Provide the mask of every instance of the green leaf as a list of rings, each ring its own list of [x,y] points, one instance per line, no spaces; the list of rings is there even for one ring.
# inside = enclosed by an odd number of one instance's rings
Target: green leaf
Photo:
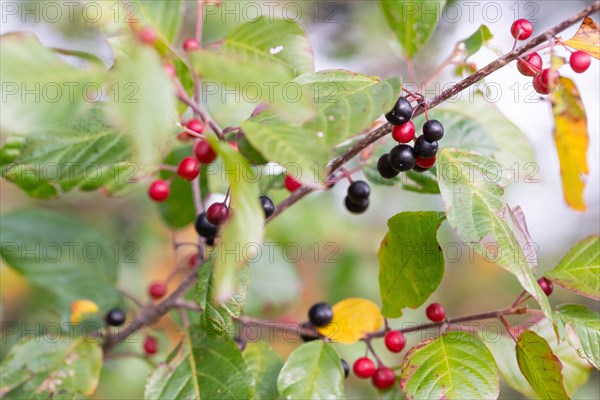
[[[106,71],[92,66],[82,69],[76,68],[42,45],[33,34],[12,33],[0,37],[0,81],[3,93],[1,126],[2,132],[33,133],[44,133],[51,128],[60,128],[80,115],[96,101],[94,90],[100,91],[105,82]]]
[[[499,393],[499,380],[498,371],[491,353],[479,339],[464,332],[454,331],[445,334],[433,340],[428,340],[412,348],[405,356],[402,366],[400,381],[401,388],[407,399],[486,399],[497,398]]]
[[[277,381],[277,386],[280,394],[286,398],[294,400],[315,399],[344,399],[344,373],[342,368],[341,359],[331,344],[320,341],[314,341],[301,345],[292,352],[280,372]]]
[[[441,17],[446,0],[417,0],[413,1],[395,0],[381,0],[381,5],[389,27],[404,50],[406,57],[412,59],[430,39]]]
[[[136,46],[128,55],[117,60],[115,64],[110,87],[114,89],[111,97],[111,101],[107,110],[116,125],[122,128],[132,138],[136,145],[135,150],[142,165],[148,166],[157,164],[161,148],[165,145],[165,141],[173,134],[177,117],[175,89],[171,80],[164,72],[161,60],[156,52],[147,46]]]
[[[593,365],[596,369],[600,369],[600,315],[593,311],[582,305],[570,304],[558,306],[556,314],[561,338],[569,343],[577,352],[579,356],[585,359]]]
[[[269,345],[263,342],[257,342],[255,343],[248,343],[242,354],[246,363],[248,369],[254,377],[256,382],[255,395],[255,399],[278,399],[277,378],[283,365],[283,363],[279,355],[271,349]]]
[[[370,127],[375,120],[390,109],[399,96],[401,89],[400,79],[394,78],[386,80],[341,70],[330,70],[300,76],[294,81],[300,86],[303,97],[310,97],[315,101],[316,115],[298,122],[291,122],[269,110],[265,111],[243,123],[242,128],[252,146],[266,158],[292,169],[294,175],[305,184],[316,184],[322,182],[326,165],[332,155],[331,147],[336,145]]]
[[[114,286],[118,271],[115,259],[115,247],[116,243],[112,243],[93,228],[71,217],[54,212],[35,210],[22,210],[2,215],[0,226],[2,232],[1,255],[8,265],[21,274],[35,286],[46,290],[54,295],[59,309],[66,310],[74,300],[87,299],[97,303],[99,308],[105,311],[122,303],[122,297]]]
[[[237,345],[229,336],[214,337],[193,326],[190,332],[192,351],[196,368],[196,375],[202,398],[209,399],[237,399],[246,400],[254,397],[254,378],[248,369]]]
[[[503,217],[508,207],[501,198],[508,183],[508,178],[501,169],[499,174],[486,175],[486,166],[494,161],[486,157],[474,153],[453,149],[445,149],[438,153],[437,162],[438,181],[448,221],[463,242],[473,247],[478,253],[487,255],[494,254],[493,261],[517,277],[523,287],[540,305],[548,318],[553,318],[548,300],[537,282],[527,256],[517,236],[521,228],[514,220]]]
[[[174,399],[191,400],[200,399],[200,390],[196,377],[196,368],[195,360],[190,348],[189,337],[187,337],[169,356],[170,360],[165,363],[161,363],[151,374],[148,378],[145,388],[144,399],[149,400]]]
[[[246,300],[246,294],[249,284],[249,272],[248,267],[244,267],[235,273],[235,291],[232,297],[223,304],[216,304],[214,300],[215,295],[215,291],[213,279],[213,272],[211,263],[206,263],[201,268],[199,272],[199,278],[196,290],[196,302],[205,310],[200,316],[200,325],[208,334],[217,335],[228,333],[233,323],[233,319],[240,316]]]
[[[53,197],[61,190],[67,192],[75,188],[87,191],[103,188],[113,193],[126,188],[133,189],[136,182],[137,165],[126,162],[132,159],[130,140],[107,124],[101,109],[97,107],[92,109],[78,120],[61,129],[52,129],[45,133],[33,136],[27,136],[22,144],[17,157],[11,164],[2,166],[2,175],[34,197],[46,198]]]
[[[259,199],[258,180],[255,172],[241,155],[227,143],[221,142],[211,135],[206,136],[215,152],[223,159],[227,180],[230,186],[230,195],[233,212],[227,221],[220,229],[220,239],[218,243],[219,252],[215,258],[214,271],[214,294],[217,304],[223,304],[233,296],[235,289],[235,276],[237,271],[247,264],[248,260],[255,257],[257,250],[257,244],[262,243],[264,222],[264,214]]]
[[[46,338],[35,338],[15,344],[0,365],[0,374],[2,378],[0,392],[2,396],[17,388],[21,395],[34,396],[42,394],[46,398],[65,398],[67,394],[73,396],[78,393],[88,396],[93,394],[98,383],[102,362],[102,351],[98,343],[94,343],[83,338],[70,338],[63,337],[50,340]]]
[[[550,280],[571,291],[596,300],[600,300],[600,245],[599,236],[595,235],[587,238],[576,244],[554,269],[545,275]]]
[[[568,399],[569,397],[563,384],[562,367],[560,360],[554,355],[551,348],[546,340],[530,330],[525,330],[519,336],[516,346],[516,355],[519,368],[536,393],[543,399]]]
[[[174,172],[162,170],[160,174],[161,179],[171,179],[170,188],[170,195],[166,200],[158,204],[161,215],[169,227],[176,228],[182,228],[194,222],[196,216],[194,206],[192,187],[194,183],[180,178]],[[182,159],[192,154],[192,150],[190,146],[182,146],[171,151],[164,160],[163,163],[167,165],[177,166]]]
[[[467,58],[476,53],[491,39],[494,38],[487,26],[482,24],[474,33],[463,41],[466,51],[466,56]]]
[[[444,259],[436,237],[438,228],[445,218],[444,213],[434,212],[402,212],[389,219],[387,224],[389,231],[383,239],[378,253],[379,265],[379,281],[382,304],[382,312],[385,317],[392,318],[399,318],[402,314],[402,309],[406,307],[417,308],[423,304],[438,287],[444,274]]]
[[[183,20],[185,2],[180,0],[163,0],[141,1],[139,0],[135,2],[139,10],[135,17],[139,20],[139,24],[143,27],[149,26],[154,28],[157,33],[168,43],[173,43],[177,37]]]

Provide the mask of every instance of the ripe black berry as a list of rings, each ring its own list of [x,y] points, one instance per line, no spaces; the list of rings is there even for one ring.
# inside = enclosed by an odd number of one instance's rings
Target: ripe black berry
[[[324,302],[314,304],[309,310],[308,313],[308,317],[311,324],[315,326],[320,327],[324,326],[330,323],[333,318],[333,312],[329,304]]]
[[[405,144],[401,144],[396,146],[390,151],[389,156],[389,163],[392,168],[398,171],[407,171],[413,168],[415,164],[416,160],[416,156],[415,151],[411,146]]]
[[[437,154],[438,148],[438,142],[428,142],[422,134],[416,141],[414,147],[415,152],[418,157],[427,158],[433,157]]]
[[[423,127],[423,137],[429,142],[433,142],[441,140],[444,134],[444,128],[442,124],[437,120],[433,119],[426,122]]]
[[[344,373],[345,378],[348,378],[350,371],[350,369],[348,363],[343,359],[341,359],[342,369],[343,367]]]
[[[377,165],[377,169],[379,173],[383,178],[387,179],[391,179],[397,176],[399,172],[392,168],[389,162],[389,154],[383,154],[379,159]]]
[[[369,205],[369,200],[368,198],[358,202],[353,201],[349,196],[345,196],[344,203],[347,210],[352,213],[356,214],[360,214],[364,212],[368,209]]]
[[[347,192],[347,196],[354,202],[359,203],[369,198],[371,190],[369,185],[367,182],[360,180],[353,182],[349,187]]]
[[[210,237],[212,238],[206,238],[205,243],[208,246],[213,247],[215,243],[215,237]]]
[[[194,225],[196,230],[199,235],[207,239],[210,239],[215,237],[217,233],[217,226],[210,223],[207,218],[204,212],[197,216]]]
[[[385,116],[389,123],[393,125],[401,125],[409,121],[412,117],[413,109],[409,101],[405,97],[400,97],[392,110],[388,113]]]
[[[124,311],[118,308],[114,308],[116,309],[112,309],[106,314],[105,319],[106,323],[110,326],[120,326],[124,323],[126,319],[126,315]]]
[[[417,172],[421,172],[421,173],[426,171],[430,169],[431,168],[425,168],[420,166],[416,164],[415,165],[413,168],[413,171]]]
[[[275,209],[275,207],[273,201],[267,196],[260,196],[260,201],[265,214],[265,217],[268,218],[274,213]]]

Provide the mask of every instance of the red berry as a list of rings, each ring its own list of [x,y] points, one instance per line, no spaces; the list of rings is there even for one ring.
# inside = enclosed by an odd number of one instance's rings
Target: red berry
[[[391,330],[386,333],[384,338],[384,342],[389,351],[396,353],[401,352],[404,348],[406,344],[406,339],[401,331]]]
[[[148,355],[152,355],[156,353],[158,349],[158,344],[156,338],[152,336],[148,336],[145,340],[143,346],[145,351]]]
[[[208,208],[206,213],[206,217],[209,222],[214,225],[219,225],[226,221],[229,216],[229,208],[223,203],[213,203]]]
[[[414,139],[415,133],[415,125],[411,120],[401,125],[394,126],[392,132],[392,136],[394,140],[400,143],[408,143]]]
[[[145,27],[138,31],[137,34],[138,37],[141,42],[148,45],[153,45],[156,43],[157,37],[156,33],[153,29],[149,27]]]
[[[384,367],[379,367],[376,371],[372,378],[372,382],[375,387],[379,389],[383,389],[391,387],[395,383],[396,377],[394,373],[390,368]]]
[[[189,135],[186,131],[182,131],[184,132],[180,132],[177,136],[177,139],[183,142],[186,142],[193,138],[193,137]]]
[[[194,267],[196,265],[198,258],[197,259],[198,255],[199,254],[195,253],[191,255],[188,260],[188,263],[190,267]]]
[[[530,54],[524,59],[518,59],[517,64],[517,68],[522,75],[529,76],[533,76],[537,73],[542,69],[543,62],[541,56],[536,52]]]
[[[540,76],[541,83],[547,87],[551,90],[555,88],[558,83],[560,75],[558,71],[554,69],[548,68],[541,71]]]
[[[195,144],[193,149],[195,156],[200,162],[204,164],[208,164],[212,162],[216,159],[217,155],[212,148],[208,142],[204,140],[200,140]]]
[[[428,318],[429,319],[434,322],[439,322],[443,321],[446,317],[445,309],[444,308],[441,304],[437,303],[433,303],[428,306],[426,310],[426,314]]]
[[[185,40],[184,39],[183,46],[184,51],[189,52],[195,51],[200,49],[200,47],[199,42],[195,39],[193,38],[189,38]]]
[[[172,63],[168,62],[164,62],[163,65],[163,69],[167,74],[169,77],[174,78],[176,75],[176,71],[175,67]]]
[[[366,357],[361,357],[355,361],[353,366],[353,370],[356,376],[360,378],[365,379],[372,377],[376,373],[376,368],[374,362],[370,359]]]
[[[170,193],[170,189],[169,184],[165,181],[160,179],[153,182],[150,186],[148,192],[149,197],[154,201],[161,202],[167,199]]]
[[[526,40],[531,36],[533,31],[533,27],[529,20],[525,19],[519,19],[514,21],[511,27],[511,33],[513,37],[518,40]]]
[[[203,124],[200,120],[196,119],[191,119],[191,120],[187,122],[186,127],[191,130],[199,134],[202,134],[204,129],[204,125]]]
[[[148,291],[149,295],[154,299],[159,299],[163,297],[164,297],[167,292],[167,288],[165,284],[161,282],[155,282],[150,285]]]
[[[284,181],[285,186],[288,191],[293,192],[302,186],[300,182],[294,178],[289,175],[286,175]]]
[[[546,296],[550,296],[553,292],[554,287],[552,282],[546,278],[543,277],[538,280],[538,284],[539,284],[542,290],[546,295]]]
[[[542,82],[541,73],[537,73],[539,74],[536,74],[533,80],[533,86],[534,90],[540,94],[546,95],[550,93],[551,92],[549,88]]]
[[[576,51],[571,54],[570,59],[570,65],[574,72],[578,73],[582,73],[586,71],[589,67],[591,63],[591,57],[588,53],[581,51]]]
[[[426,169],[430,168],[434,165],[436,161],[436,156],[428,158],[418,157],[416,159],[416,165],[422,168],[426,168]]]
[[[177,170],[177,174],[184,179],[191,181],[195,179],[198,175],[201,167],[199,162],[196,158],[190,157],[185,157],[178,166]]]

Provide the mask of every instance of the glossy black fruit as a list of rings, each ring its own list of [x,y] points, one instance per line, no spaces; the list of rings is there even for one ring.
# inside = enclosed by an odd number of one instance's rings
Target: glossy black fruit
[[[324,302],[314,304],[309,310],[308,313],[308,317],[311,324],[315,326],[320,327],[324,326],[331,322],[333,318],[333,312],[330,305]]]
[[[210,223],[207,218],[204,212],[197,216],[194,225],[196,230],[199,235],[207,239],[210,239],[215,237],[217,233],[217,226]]]
[[[389,162],[389,154],[383,154],[379,159],[377,165],[377,169],[380,175],[381,176],[386,179],[390,179],[396,177],[400,172],[392,168]]]
[[[405,144],[400,145],[396,146],[390,151],[389,156],[389,163],[391,167],[397,171],[407,171],[413,168],[416,162],[416,154],[414,149],[410,146]]]
[[[385,116],[389,123],[393,125],[401,125],[409,121],[412,117],[413,109],[409,101],[405,97],[400,97],[392,110],[388,113]]]
[[[363,200],[359,202],[356,202],[349,197],[347,195],[344,200],[344,203],[347,210],[352,213],[356,214],[360,214],[364,212],[368,209],[369,205],[369,200],[368,198]]]
[[[429,158],[435,156],[438,150],[438,142],[430,142],[425,139],[424,135],[421,135],[416,141],[414,145],[414,149],[418,157]]]
[[[350,371],[350,369],[348,363],[343,359],[341,359],[342,369],[343,367],[345,378],[348,378]]]
[[[423,135],[425,139],[429,142],[433,142],[438,141],[442,139],[444,135],[444,128],[442,124],[437,120],[433,119],[426,122],[423,127]]]
[[[126,320],[126,315],[124,311],[118,308],[114,308],[116,309],[112,309],[106,314],[105,319],[106,323],[111,326],[121,326]]]
[[[347,191],[347,196],[354,202],[359,203],[369,198],[371,191],[369,184],[367,182],[360,180],[352,182]]]
[[[260,201],[265,214],[265,217],[268,218],[273,214],[275,210],[275,206],[272,200],[267,196],[262,195],[264,196],[260,196]]]

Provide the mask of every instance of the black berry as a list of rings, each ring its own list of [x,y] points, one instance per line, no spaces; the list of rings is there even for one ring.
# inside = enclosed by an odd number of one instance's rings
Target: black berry
[[[411,146],[405,144],[401,144],[396,146],[390,151],[389,156],[389,163],[392,168],[400,172],[409,170],[413,168],[415,164],[416,160],[416,156],[415,151]]]
[[[112,309],[106,314],[105,319],[106,323],[111,326],[120,326],[124,323],[126,319],[126,315],[124,311],[118,308],[114,308],[116,309]]]
[[[265,217],[268,218],[273,214],[275,210],[275,206],[272,200],[267,196],[260,196],[260,201],[265,214]]]
[[[409,121],[412,117],[413,109],[409,101],[405,97],[400,97],[392,110],[388,113],[385,116],[389,123],[393,125],[401,125]]]
[[[428,142],[422,134],[416,141],[414,145],[414,149],[418,157],[427,158],[433,157],[437,154],[438,148],[438,142]]]
[[[423,127],[423,137],[429,142],[433,142],[441,140],[444,134],[444,128],[442,124],[437,120],[433,119],[426,122]]]
[[[419,172],[424,172],[430,169],[431,168],[425,168],[415,164],[415,166],[413,168],[414,171]]]
[[[323,302],[314,304],[309,310],[308,313],[308,317],[311,324],[315,326],[320,327],[324,326],[330,323],[333,318],[333,312],[329,304]]]
[[[350,369],[348,363],[343,359],[341,359],[342,369],[343,367],[345,378],[348,378],[350,371]]]
[[[358,203],[369,198],[371,190],[369,185],[367,182],[360,180],[353,182],[349,187],[347,192],[347,196],[354,202]]]
[[[207,218],[204,212],[197,216],[194,225],[196,230],[199,235],[207,239],[210,239],[215,237],[217,233],[217,226],[210,223]]]
[[[356,214],[360,214],[364,212],[368,209],[369,205],[369,200],[368,198],[358,202],[353,201],[349,196],[345,196],[344,203],[347,210],[352,213]]]
[[[391,179],[397,176],[399,172],[392,168],[389,162],[389,154],[383,154],[379,159],[377,165],[377,169],[380,175],[381,176],[386,179]]]
[[[210,237],[205,240],[205,244],[208,246],[213,247],[215,243],[215,237]]]

